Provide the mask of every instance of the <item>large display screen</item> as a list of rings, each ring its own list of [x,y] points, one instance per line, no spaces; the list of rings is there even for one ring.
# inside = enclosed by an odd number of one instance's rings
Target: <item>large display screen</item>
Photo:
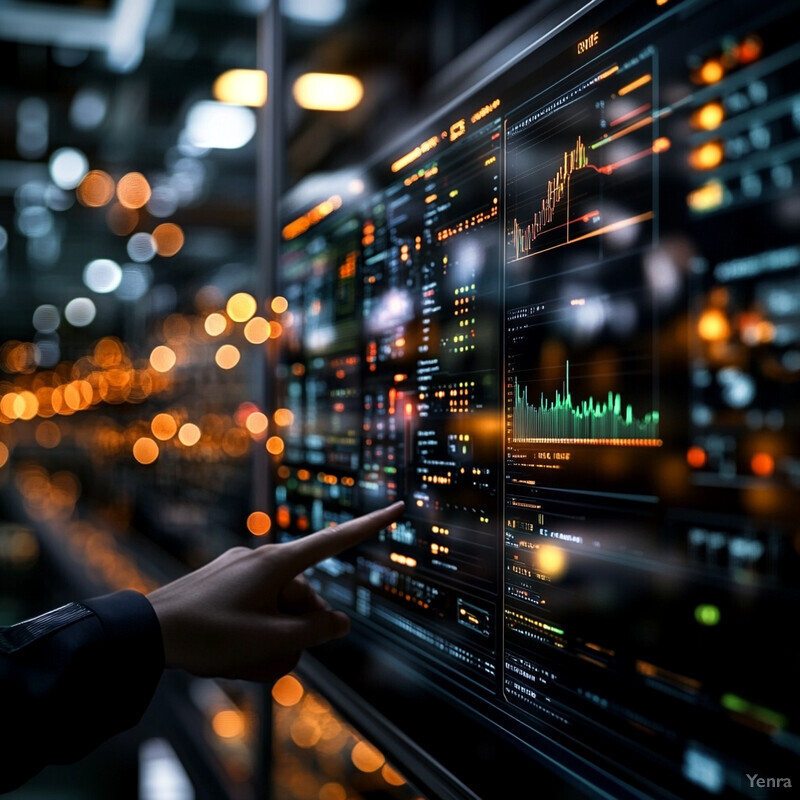
[[[800,58],[797,4],[652,0],[588,3],[517,57],[365,163],[358,178],[285,215],[277,288],[290,304],[274,401],[294,414],[274,476],[275,517],[283,538],[298,536],[402,498],[406,516],[375,540],[310,572],[310,579],[330,602],[350,612],[372,668],[360,671],[355,655],[330,658],[344,681],[396,685],[398,674],[475,718],[516,757],[531,758],[603,797],[778,797],[800,783],[800,660],[796,617],[800,609]],[[418,731],[430,725],[420,699],[403,688]]]

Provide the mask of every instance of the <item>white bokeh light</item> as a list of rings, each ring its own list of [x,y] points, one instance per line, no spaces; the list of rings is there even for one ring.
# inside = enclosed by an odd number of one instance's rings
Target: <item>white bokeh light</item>
[[[127,252],[132,261],[143,263],[151,260],[156,255],[156,248],[155,243],[151,234],[144,232],[137,232],[130,237],[127,244]]]
[[[74,189],[87,173],[89,166],[87,157],[79,150],[69,147],[63,147],[56,150],[51,156],[49,162],[49,170],[51,178],[57,187],[65,190]]]
[[[96,259],[87,264],[83,273],[83,280],[85,285],[93,291],[100,293],[108,293],[113,291],[119,286],[122,276],[122,272],[120,267],[114,260],[101,258],[102,259]]]
[[[36,330],[43,333],[52,333],[57,329],[60,323],[60,315],[57,307],[51,304],[42,304],[36,308],[31,319]]]
[[[64,311],[64,315],[67,321],[72,325],[76,327],[84,327],[89,325],[94,319],[96,315],[96,307],[94,303],[90,298],[84,297],[77,297],[68,302]]]

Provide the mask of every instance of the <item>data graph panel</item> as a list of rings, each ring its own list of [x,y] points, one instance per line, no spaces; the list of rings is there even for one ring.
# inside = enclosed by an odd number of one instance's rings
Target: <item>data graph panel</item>
[[[665,138],[656,138],[652,73],[654,56],[647,50],[621,67],[615,64],[546,100],[521,118],[507,123],[506,137],[508,174],[506,183],[507,259],[524,259],[576,241],[621,230],[629,226],[648,224],[653,218],[652,157],[670,146]]]

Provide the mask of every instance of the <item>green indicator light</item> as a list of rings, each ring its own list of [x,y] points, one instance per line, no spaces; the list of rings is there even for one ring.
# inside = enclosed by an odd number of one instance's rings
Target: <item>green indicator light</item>
[[[730,693],[726,693],[721,698],[721,704],[727,709],[731,711],[743,713],[748,709],[749,703],[742,698]]]
[[[701,624],[707,626],[714,626],[718,624],[721,616],[719,608],[717,606],[710,604],[702,604],[697,606],[694,613],[696,621]]]
[[[727,693],[721,696],[720,701],[723,707],[730,711],[747,715],[770,727],[778,729],[786,729],[788,722],[787,717],[780,713],[762,706],[752,703],[732,693]]]

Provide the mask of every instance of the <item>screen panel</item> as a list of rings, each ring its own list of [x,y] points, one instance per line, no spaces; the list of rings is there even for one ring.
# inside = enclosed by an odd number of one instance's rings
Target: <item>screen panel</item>
[[[770,796],[796,777],[798,653],[788,622],[798,607],[798,381],[800,377],[798,144],[797,15],[790,3],[755,9],[743,3],[591,3],[492,76],[363,164],[360,176],[322,194],[314,206],[287,210],[278,283],[291,308],[275,402],[293,413],[275,475],[275,516],[283,536],[297,536],[401,498],[408,507],[402,521],[355,551],[322,564],[308,575],[321,593],[354,617],[354,636],[317,653],[318,659],[451,770],[478,784],[459,733],[498,744],[510,766],[527,769],[528,758],[600,795],[641,797]],[[431,710],[442,696],[457,727],[431,741]]]

